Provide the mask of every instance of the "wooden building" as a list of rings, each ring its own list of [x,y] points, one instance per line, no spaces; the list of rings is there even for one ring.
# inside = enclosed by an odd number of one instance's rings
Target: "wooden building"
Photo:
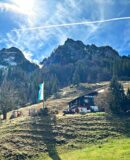
[[[97,96],[98,92],[97,91],[94,91],[90,92],[82,96],[78,97],[74,99],[68,103],[69,105],[69,110],[71,111],[78,112],[76,113],[81,112],[85,112],[98,111],[98,107],[96,106],[95,105],[94,101],[94,97]]]

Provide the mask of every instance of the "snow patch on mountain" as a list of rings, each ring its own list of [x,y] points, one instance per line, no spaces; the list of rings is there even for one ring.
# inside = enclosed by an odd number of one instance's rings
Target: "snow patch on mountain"
[[[0,69],[6,69],[7,67],[3,65],[0,65]]]
[[[12,66],[16,66],[17,64],[15,61],[15,57],[11,57],[4,59],[5,62]]]

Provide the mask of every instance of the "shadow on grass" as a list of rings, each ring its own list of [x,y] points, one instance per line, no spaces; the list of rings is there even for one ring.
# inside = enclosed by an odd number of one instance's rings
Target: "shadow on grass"
[[[56,116],[48,113],[47,115],[42,115],[38,117],[35,117],[33,118],[32,129],[35,130],[36,135],[40,135],[41,137],[42,144],[45,144],[46,148],[45,151],[47,151],[49,156],[52,160],[61,160],[61,158],[60,158],[56,148],[56,135],[53,131],[56,126]]]

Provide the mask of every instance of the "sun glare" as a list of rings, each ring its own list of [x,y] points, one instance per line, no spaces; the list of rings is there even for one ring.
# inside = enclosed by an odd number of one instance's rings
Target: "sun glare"
[[[13,4],[14,3],[17,7],[20,7],[18,8],[24,12],[26,13],[24,14],[31,14],[29,15],[33,14],[33,11],[35,0],[11,0]]]

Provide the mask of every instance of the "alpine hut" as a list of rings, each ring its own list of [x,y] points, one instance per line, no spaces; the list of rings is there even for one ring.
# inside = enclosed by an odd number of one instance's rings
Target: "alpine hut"
[[[77,112],[77,113],[81,112],[79,113],[84,112],[82,113],[93,112],[91,111],[95,112],[99,111],[98,106],[95,106],[94,99],[95,95],[96,97],[98,93],[97,91],[92,91],[86,94],[81,96],[74,99],[68,103],[69,107],[69,111]]]

